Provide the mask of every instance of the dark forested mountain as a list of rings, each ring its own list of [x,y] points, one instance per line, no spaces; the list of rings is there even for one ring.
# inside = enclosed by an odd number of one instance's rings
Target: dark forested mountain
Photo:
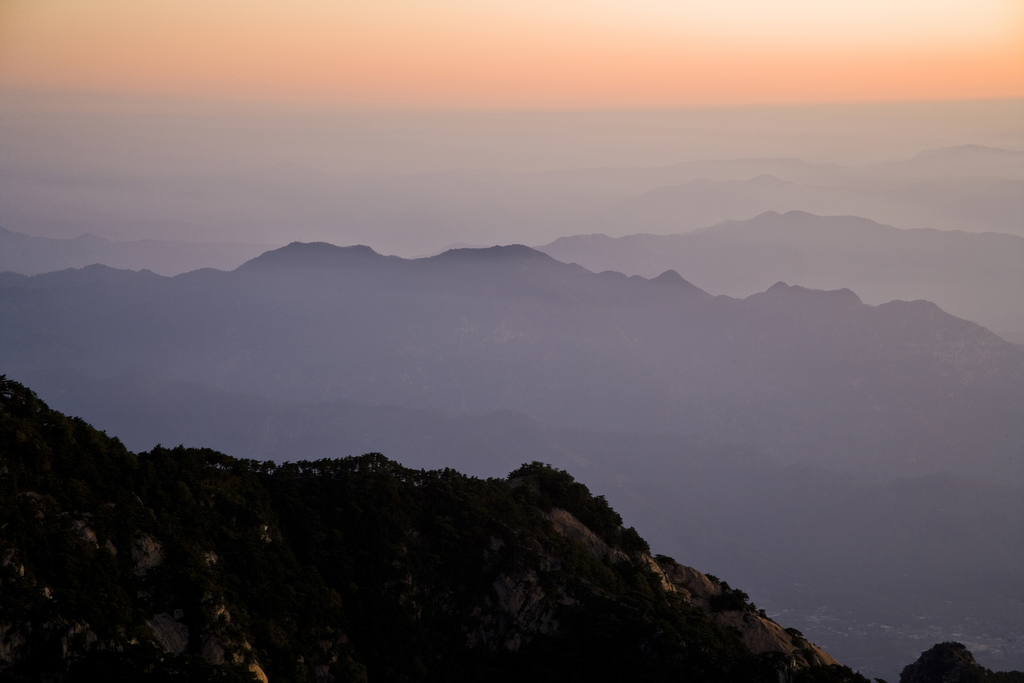
[[[278,465],[232,458],[208,449],[155,449],[137,456],[84,422],[52,411],[30,391],[0,376],[0,639],[0,674],[8,681],[168,681],[172,680],[349,681],[601,681],[638,680],[867,682],[796,632],[774,622],[740,590],[652,551],[606,502],[562,471],[537,463],[517,468],[508,478],[480,480],[450,470],[409,470],[379,455]]]
[[[0,363],[12,376],[27,379],[54,368],[75,369],[100,378],[135,371],[269,397],[310,402],[350,400],[359,403],[475,413],[511,408],[548,424],[622,431],[672,432],[748,442],[771,457],[844,469],[896,474],[920,474],[947,469],[982,478],[1019,484],[1024,478],[1021,461],[1024,352],[981,327],[949,315],[925,300],[865,306],[851,290],[817,291],[779,284],[744,300],[710,296],[671,271],[649,280],[610,272],[595,274],[524,247],[453,250],[429,259],[409,260],[378,255],[368,248],[297,243],[261,256],[230,273],[205,269],[173,278],[95,267],[28,278],[9,275],[0,278]]]
[[[763,291],[779,280],[819,289],[851,288],[867,303],[877,304],[895,300],[928,299],[950,314],[981,324],[1011,341],[1024,344],[1024,301],[1012,293],[1024,291],[1024,237],[1006,234],[895,228],[852,216],[821,216],[794,211],[783,214],[769,212],[748,220],[728,222],[682,234],[639,234],[616,238],[598,234],[563,237],[539,249],[559,260],[577,263],[595,272],[610,270],[649,278],[673,268],[696,285],[712,293],[740,297]]]
[[[1017,671],[1007,672],[994,672],[977,664],[972,654],[964,645],[954,642],[945,642],[936,645],[922,654],[916,662],[904,668],[899,679],[900,683],[931,683],[935,682],[966,683],[1024,683],[1024,672]]]
[[[479,477],[503,476],[520,465],[524,455],[568,470],[593,490],[605,492],[613,506],[663,552],[745,587],[775,618],[798,628],[836,657],[867,675],[891,681],[920,653],[921,638],[964,640],[975,644],[991,668],[1024,668],[1024,606],[1018,600],[1024,569],[1024,497],[1018,489],[986,484],[949,473],[889,481],[770,461],[748,446],[677,434],[641,434],[551,427],[509,410],[480,415],[447,415],[436,411],[345,402],[306,404],[222,391],[195,383],[169,381],[137,373],[102,379],[55,371],[37,379],[39,392],[52,405],[119,436],[131,450],[148,450],[157,444],[207,445],[230,455],[278,461],[340,457],[378,450],[413,468],[437,469],[448,467]]]
[[[208,243],[156,240],[113,241],[87,234],[73,239],[56,239],[19,233],[0,228],[0,270],[30,275],[100,264],[116,268],[139,270],[147,269],[163,275],[174,275],[202,268],[232,269],[265,251],[270,246],[239,243]]]

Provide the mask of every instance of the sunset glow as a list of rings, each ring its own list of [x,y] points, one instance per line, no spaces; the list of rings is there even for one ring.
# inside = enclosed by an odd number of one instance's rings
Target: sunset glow
[[[402,0],[371,2],[197,0],[0,0],[0,85],[10,88],[77,90],[458,107],[670,106],[712,104],[996,98],[1024,96],[1024,3],[1014,0],[914,2],[811,2],[806,0],[691,2],[601,0],[597,2],[489,2]]]

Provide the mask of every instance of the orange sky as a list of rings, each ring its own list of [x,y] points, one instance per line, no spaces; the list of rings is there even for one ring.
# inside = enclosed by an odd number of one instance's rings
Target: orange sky
[[[716,104],[952,99],[1024,97],[1024,0],[632,0],[77,0],[0,0],[0,87],[100,91],[453,107],[632,107]]]

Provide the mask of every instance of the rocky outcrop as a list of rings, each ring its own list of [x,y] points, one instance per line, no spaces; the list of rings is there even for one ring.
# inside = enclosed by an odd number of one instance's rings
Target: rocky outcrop
[[[538,582],[537,573],[530,571],[516,575],[502,574],[492,584],[495,601],[485,609],[477,611],[480,626],[469,639],[471,645],[482,644],[492,651],[504,650],[510,652],[516,652],[536,634],[549,634],[557,631],[558,624],[548,595]]]
[[[983,667],[976,662],[972,654],[963,644],[955,642],[945,642],[936,645],[922,654],[917,661],[903,669],[900,676],[900,683],[1024,683],[1024,672],[994,672]]]
[[[680,595],[685,602],[701,608],[717,626],[738,630],[744,645],[754,653],[777,652],[786,656],[789,668],[796,669],[822,665],[826,666],[839,665],[837,660],[817,646],[809,642],[795,629],[785,629],[748,602],[745,594],[695,569],[680,564],[665,556],[655,558],[643,552],[633,559],[643,563],[658,579],[663,590]],[[625,553],[612,547],[568,511],[554,507],[546,516],[559,533],[583,546],[594,559],[609,561],[613,564],[631,559]],[[520,593],[524,590],[520,584],[518,589]]]
[[[71,662],[81,657],[83,653],[93,650],[102,650],[115,649],[119,646],[115,643],[101,641],[88,623],[57,617],[35,623],[27,621],[13,624],[0,623],[0,678],[10,668],[42,652],[47,652],[60,659]]]
[[[135,573],[141,576],[145,576],[148,571],[162,564],[164,560],[164,556],[163,547],[161,543],[151,536],[147,534],[142,534],[135,542],[132,548],[132,558],[134,563]]]
[[[268,679],[262,668],[258,664],[254,663],[250,663],[248,667],[248,671],[253,674],[253,675],[259,683],[269,683]]]
[[[613,548],[565,509],[554,508],[546,515],[558,532],[575,541],[580,543],[585,547],[592,558],[599,560],[607,559],[613,563],[629,559],[624,552]]]
[[[714,623],[725,628],[734,628],[740,633],[742,642],[754,653],[777,652],[787,655],[791,668],[802,668],[821,665],[828,666],[840,664],[837,660],[817,646],[803,638],[802,634],[794,629],[785,629],[747,601],[745,594],[695,569],[680,564],[665,556],[658,556],[656,562],[674,589],[692,604],[698,606],[706,612]]]
[[[176,614],[164,613],[157,614],[145,622],[150,628],[156,640],[165,652],[177,655],[184,653],[188,647],[189,639],[189,630],[187,626],[176,619],[182,615],[179,609]]]

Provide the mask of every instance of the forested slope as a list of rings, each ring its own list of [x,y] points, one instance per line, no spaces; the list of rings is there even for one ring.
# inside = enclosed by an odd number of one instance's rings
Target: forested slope
[[[564,472],[534,462],[501,479],[478,480],[452,471],[408,470],[378,454],[284,465],[235,459],[207,449],[156,449],[138,456],[84,422],[53,411],[22,385],[0,378],[1,671],[7,680],[227,680],[316,681],[551,680],[864,681],[793,631],[784,630],[759,611],[740,590],[650,551],[645,541],[605,503]]]

